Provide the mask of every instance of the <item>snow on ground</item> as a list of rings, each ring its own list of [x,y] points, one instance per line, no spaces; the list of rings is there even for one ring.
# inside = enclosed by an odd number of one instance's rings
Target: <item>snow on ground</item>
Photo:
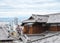
[[[37,41],[31,42],[34,43],[60,43],[60,34],[59,35],[55,35],[54,34],[56,34],[60,32],[54,32],[52,33],[51,31],[50,33],[46,33],[46,35],[44,32],[45,36],[32,36],[30,37],[31,41],[35,40]],[[38,40],[36,39],[41,39],[41,38],[50,36],[53,35],[55,36],[53,36],[51,37],[40,40]]]
[[[27,35],[30,39],[32,42],[33,40],[34,42],[31,43],[60,43],[60,32],[45,32],[44,33],[37,35],[38,34],[34,35]],[[4,31],[1,27],[0,29],[0,39],[7,39],[8,34],[7,36],[5,31],[4,33]],[[54,35],[54,36],[40,40],[37,39],[39,39],[50,36],[53,35]],[[18,40],[17,40],[13,42],[16,43],[24,43],[22,42]],[[59,35],[55,35],[53,34],[58,34],[59,33]],[[36,40],[35,42],[34,40]]]
[[[35,34],[29,35],[28,36],[31,40],[35,40],[39,39],[50,36],[56,34],[60,33],[60,32],[45,32],[41,34],[37,34],[33,35]]]
[[[57,36],[56,36],[49,38],[41,40],[40,43],[60,43],[60,35],[59,35]]]

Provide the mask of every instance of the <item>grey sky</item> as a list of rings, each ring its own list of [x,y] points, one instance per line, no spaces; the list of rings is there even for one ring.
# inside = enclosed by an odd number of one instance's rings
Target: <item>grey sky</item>
[[[32,14],[41,14],[54,13],[58,12],[59,14],[60,10],[60,0],[0,0],[0,17],[13,17],[17,16],[15,17],[22,16],[28,16]]]

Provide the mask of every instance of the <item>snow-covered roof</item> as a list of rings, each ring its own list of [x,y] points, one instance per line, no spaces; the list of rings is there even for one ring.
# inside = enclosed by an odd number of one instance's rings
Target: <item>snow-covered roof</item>
[[[57,14],[53,14],[49,15],[49,17],[47,23],[60,23],[60,13],[55,13]]]
[[[30,18],[27,20],[23,21],[23,23],[35,22],[47,22],[49,16],[47,15],[32,15],[31,18],[32,16],[31,20]]]
[[[41,16],[37,16],[37,22],[47,22],[48,18],[48,16],[46,15],[39,15]],[[36,19],[36,18],[35,17],[35,19]]]
[[[5,28],[3,29],[4,28],[0,28],[0,40],[13,40],[13,38],[8,38],[8,34],[5,30]]]
[[[35,20],[27,20],[23,21],[23,23],[32,23],[37,21]]]

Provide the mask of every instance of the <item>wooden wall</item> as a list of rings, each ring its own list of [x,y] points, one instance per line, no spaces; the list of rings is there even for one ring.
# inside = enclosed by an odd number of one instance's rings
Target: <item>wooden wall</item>
[[[57,26],[50,26],[49,31],[57,31]]]
[[[49,31],[60,31],[60,25],[56,24],[50,24]]]
[[[43,27],[40,25],[34,25],[33,28],[33,34],[38,34],[43,32]]]
[[[26,25],[25,27],[24,25],[23,33],[26,34],[32,34],[33,32],[32,26],[30,26]]]
[[[43,24],[35,23],[34,25],[28,26],[29,25],[24,26],[24,31],[22,31],[26,34],[38,34],[43,32],[47,30],[50,31],[60,31],[60,25],[54,24],[50,24],[50,26],[45,26],[47,27],[43,26],[41,25]]]
[[[23,33],[28,34],[28,26],[24,26]]]
[[[24,26],[24,33],[27,34],[37,34],[41,33],[45,31],[45,29],[42,25],[42,24],[37,23],[31,26],[27,26],[29,25]]]
[[[60,30],[60,26],[57,26],[58,30],[59,32]]]
[[[33,34],[33,27],[31,26],[30,25],[28,34]]]
[[[50,26],[49,31],[60,31],[60,26]]]

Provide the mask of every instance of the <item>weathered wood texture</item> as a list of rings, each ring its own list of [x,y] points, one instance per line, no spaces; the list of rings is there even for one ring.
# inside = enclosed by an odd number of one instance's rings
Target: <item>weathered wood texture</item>
[[[60,26],[57,26],[58,31],[60,31]]]
[[[49,31],[60,31],[60,26],[50,26]]]
[[[39,25],[34,25],[33,28],[33,34],[38,34],[42,32],[43,32],[43,27]]]
[[[24,26],[24,33],[27,34],[37,34],[41,33],[45,31],[45,27],[43,26],[41,25],[43,24],[39,24],[37,23],[31,26],[27,26],[29,25]]]
[[[57,26],[50,26],[49,31],[57,31]]]
[[[24,26],[24,28],[23,33],[29,34],[28,33],[28,28],[29,30],[28,26]]]

